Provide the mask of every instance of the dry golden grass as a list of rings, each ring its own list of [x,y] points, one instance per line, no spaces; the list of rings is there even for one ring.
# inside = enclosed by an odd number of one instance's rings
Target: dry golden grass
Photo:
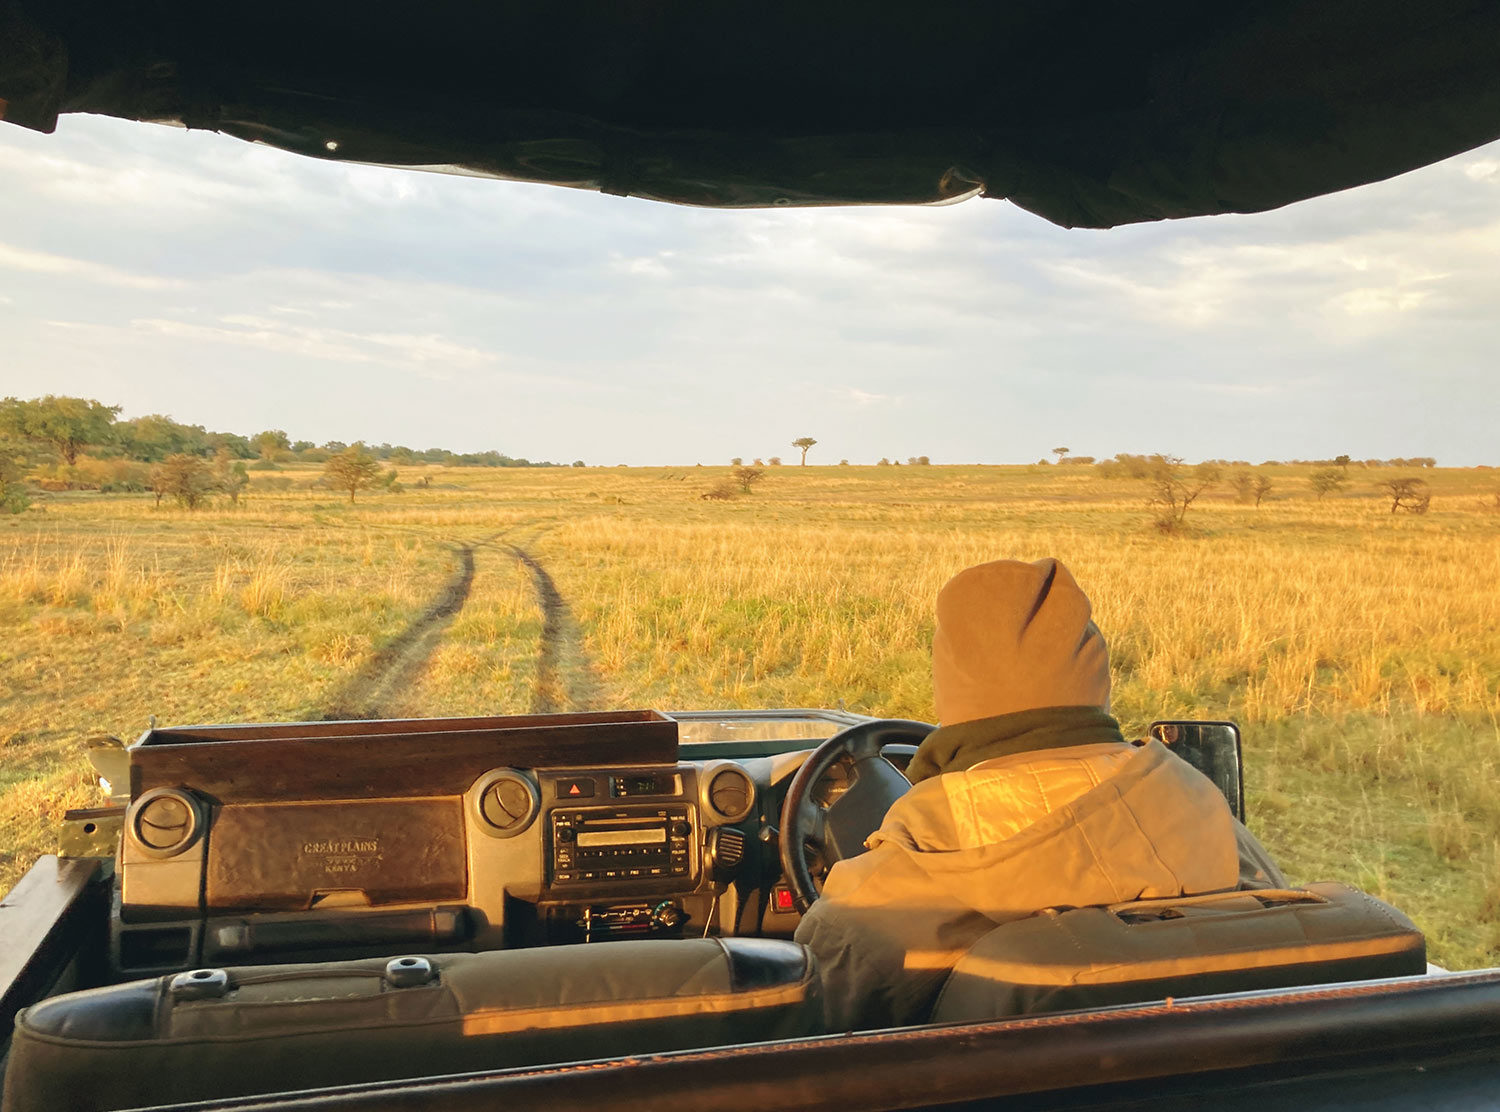
[[[1252,824],[1297,879],[1350,879],[1405,907],[1429,932],[1434,958],[1459,966],[1500,963],[1500,515],[1491,508],[1500,481],[1489,471],[1428,471],[1434,506],[1426,516],[1390,515],[1373,486],[1391,472],[1352,470],[1349,490],[1316,502],[1299,468],[1266,468],[1277,488],[1260,510],[1217,495],[1192,510],[1188,534],[1164,537],[1150,528],[1140,484],[1070,468],[773,468],[755,494],[724,504],[699,498],[726,469],[424,470],[432,486],[345,504],[329,493],[296,488],[316,474],[289,472],[295,489],[254,493],[239,510],[157,511],[149,499],[66,497],[0,527],[0,888],[44,848],[60,810],[90,795],[75,742],[94,731],[133,735],[153,712],[165,722],[274,719],[321,714],[331,696],[417,616],[453,573],[453,544],[475,546],[473,592],[391,714],[512,713],[537,706],[542,618],[530,575],[507,546],[518,545],[543,562],[570,607],[580,657],[555,688],[572,701],[667,707],[841,705],[868,713],[931,718],[928,666],[932,599],[946,577],[972,563],[1004,556],[1063,558],[1090,593],[1113,654],[1116,712],[1131,733],[1158,716],[1232,716],[1245,726]]]

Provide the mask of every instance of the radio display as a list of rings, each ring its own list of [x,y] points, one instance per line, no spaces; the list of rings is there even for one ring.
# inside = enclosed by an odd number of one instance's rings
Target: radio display
[[[666,828],[658,826],[644,829],[594,831],[580,830],[577,835],[577,843],[579,847],[614,845],[629,845],[665,843],[667,835]]]
[[[680,794],[680,777],[674,773],[664,774],[636,774],[612,777],[611,784],[612,794],[618,798],[646,796],[674,796]]]

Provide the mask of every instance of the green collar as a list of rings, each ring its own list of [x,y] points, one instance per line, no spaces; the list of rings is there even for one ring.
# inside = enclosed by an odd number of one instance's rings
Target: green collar
[[[1097,706],[1070,706],[1032,709],[940,727],[923,740],[907,771],[908,778],[914,783],[941,773],[965,770],[982,761],[1024,752],[1110,742],[1125,742],[1116,719]]]

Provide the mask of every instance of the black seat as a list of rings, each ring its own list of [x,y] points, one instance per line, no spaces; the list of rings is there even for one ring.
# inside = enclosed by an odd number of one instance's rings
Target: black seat
[[[980,938],[954,967],[935,1006],[932,1021],[978,1021],[1042,1012],[1076,1010],[1180,997],[1424,974],[1427,968],[1424,936],[1408,918],[1382,901],[1342,884],[1316,883],[1299,889],[1242,891],[1052,911],[1002,925]]]
[[[198,971],[61,995],[18,1015],[4,1092],[4,1112],[114,1109],[379,1080],[582,1060],[818,1034],[822,1011],[812,955],[795,943],[756,939],[630,940],[599,945]]]

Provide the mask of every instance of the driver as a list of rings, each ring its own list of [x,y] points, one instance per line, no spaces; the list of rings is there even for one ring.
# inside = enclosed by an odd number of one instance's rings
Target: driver
[[[1055,906],[1088,906],[1233,889],[1286,886],[1278,870],[1209,780],[1156,741],[1139,747],[1126,741],[1111,714],[1108,654],[1087,598],[1063,564],[1048,558],[1034,562],[998,561],[966,569],[938,593],[933,651],[934,699],[940,726],[921,743],[907,773],[913,784],[867,841],[868,853],[836,863],[795,937],[814,951],[822,971],[830,1031],[925,1023],[948,972],[975,941],[998,925]]]

